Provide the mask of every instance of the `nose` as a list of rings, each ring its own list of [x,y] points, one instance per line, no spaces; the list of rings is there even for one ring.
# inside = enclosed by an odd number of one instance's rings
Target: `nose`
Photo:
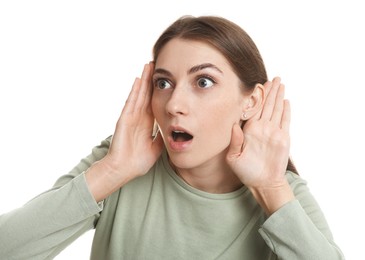
[[[187,92],[184,88],[180,86],[176,86],[173,91],[166,105],[166,112],[170,115],[174,116],[181,115],[187,115],[189,110],[189,104],[188,106],[189,100],[189,96]]]

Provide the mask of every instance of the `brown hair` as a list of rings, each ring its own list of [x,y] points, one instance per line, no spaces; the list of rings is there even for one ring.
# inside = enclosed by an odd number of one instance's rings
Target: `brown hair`
[[[215,16],[202,16],[198,17],[188,16],[183,16],[170,25],[161,35],[156,42],[153,48],[153,59],[156,63],[159,54],[166,43],[175,38],[205,42],[216,48],[228,61],[246,89],[252,90],[257,83],[264,84],[268,79],[264,63],[260,53],[250,36],[238,25],[224,18]],[[287,166],[287,170],[297,173],[299,173],[290,158]]]

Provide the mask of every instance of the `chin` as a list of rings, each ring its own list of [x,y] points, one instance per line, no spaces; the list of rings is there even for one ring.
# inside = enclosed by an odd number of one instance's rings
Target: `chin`
[[[180,153],[178,154],[168,152],[169,161],[172,166],[182,169],[190,169],[198,167],[201,163],[199,159],[195,156],[188,154],[185,153],[185,154]]]

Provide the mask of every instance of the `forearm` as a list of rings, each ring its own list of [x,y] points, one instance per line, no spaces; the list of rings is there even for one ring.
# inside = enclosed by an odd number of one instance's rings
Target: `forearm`
[[[331,238],[325,236],[311,220],[301,206],[297,199],[286,204],[268,218],[259,231],[266,243],[278,257],[278,259],[299,259],[297,260],[316,259],[320,260],[324,259],[339,260],[345,259],[340,249],[335,244]],[[323,226],[324,219],[318,218],[322,225]]]
[[[325,217],[318,204],[310,192],[304,180],[294,173],[286,172],[286,178],[295,196],[295,199],[286,203],[268,217],[260,230],[261,235],[267,244],[278,257],[278,259],[334,259],[344,259],[342,252],[335,243],[330,229],[326,221]]]
[[[101,209],[90,192],[85,179],[83,172],[87,171],[95,162],[99,161],[106,155],[109,148],[111,137],[101,141],[101,144],[93,148],[91,154],[84,158],[67,174],[60,177],[56,182],[53,189],[43,193],[30,201],[22,207],[0,216],[0,259],[30,259],[26,256],[37,256],[41,259],[49,258],[59,252],[78,237],[86,231],[94,227],[94,223],[98,217]]]
[[[0,216],[0,259],[29,259],[37,256],[37,259],[46,259],[57,254],[69,244],[86,231],[94,227],[94,223],[101,209],[95,202],[87,188],[84,175],[80,175],[60,188],[51,190],[42,194],[30,201],[22,207]]]

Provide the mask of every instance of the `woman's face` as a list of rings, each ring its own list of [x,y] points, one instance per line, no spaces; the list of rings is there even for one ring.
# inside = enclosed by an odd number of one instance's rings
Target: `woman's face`
[[[225,158],[226,150],[230,143],[231,131],[235,122],[239,122],[243,113],[244,97],[242,87],[239,79],[233,71],[229,63],[221,53],[206,43],[196,41],[177,39],[173,39],[166,44],[160,53],[156,61],[153,77],[153,84],[152,109],[160,130],[171,161],[178,168],[190,169],[210,164],[214,159],[219,161]]]

